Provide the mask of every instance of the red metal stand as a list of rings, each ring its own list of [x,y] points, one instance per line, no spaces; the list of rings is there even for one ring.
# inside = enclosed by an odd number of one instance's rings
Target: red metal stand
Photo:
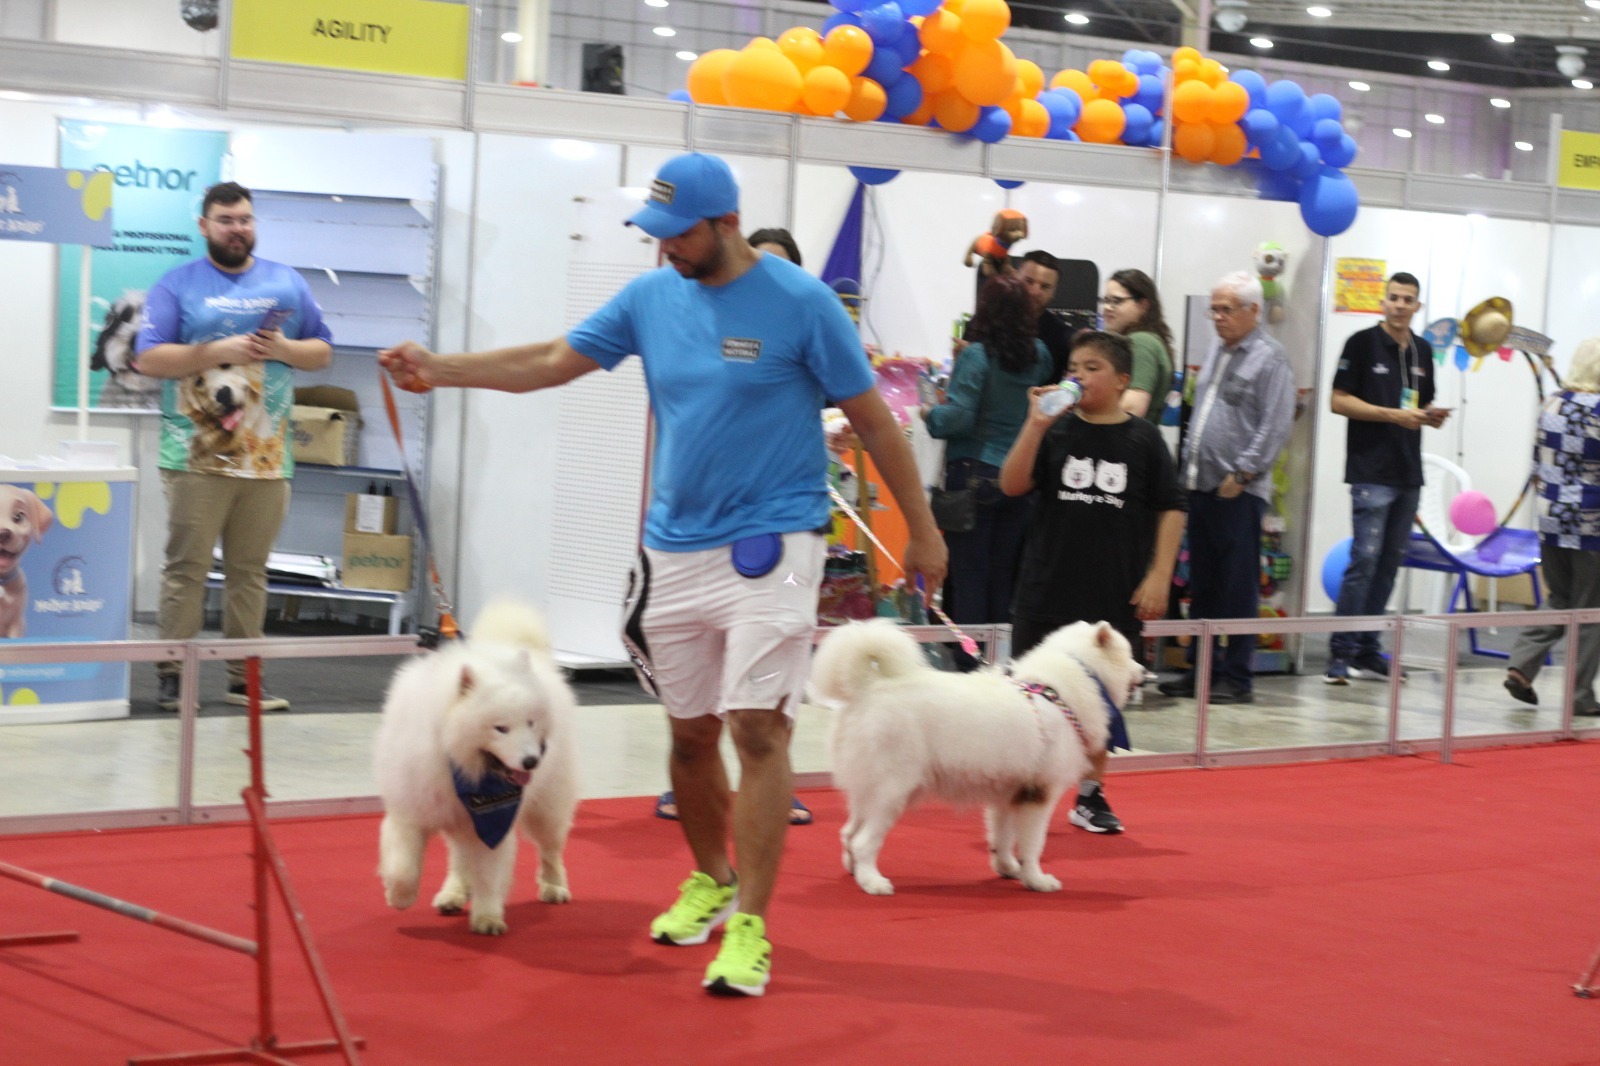
[[[189,1064],[242,1062],[295,1066],[286,1056],[340,1051],[349,1066],[358,1066],[357,1049],[365,1046],[364,1039],[350,1035],[290,883],[287,869],[272,839],[266,813],[260,714],[260,658],[247,658],[250,783],[242,793],[252,826],[253,903],[256,919],[256,940],[250,941],[0,862],[1,875],[256,958],[258,1029],[247,1046],[128,1059],[130,1066],[185,1066]],[[272,884],[280,895],[336,1039],[281,1044],[274,1029],[269,911]],[[21,934],[0,938],[0,947],[73,941],[79,938],[76,932]]]

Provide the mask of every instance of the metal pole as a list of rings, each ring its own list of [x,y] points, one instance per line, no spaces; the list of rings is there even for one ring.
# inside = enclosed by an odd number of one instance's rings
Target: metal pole
[[[257,950],[258,1037],[264,1046],[272,1047],[277,1041],[273,1017],[268,861],[264,845],[264,827],[257,823],[252,836],[252,868]],[[260,721],[260,693],[261,659],[253,656],[246,660],[246,683],[248,698],[248,722],[250,782],[243,795],[248,808],[254,799],[259,804],[265,797]]]

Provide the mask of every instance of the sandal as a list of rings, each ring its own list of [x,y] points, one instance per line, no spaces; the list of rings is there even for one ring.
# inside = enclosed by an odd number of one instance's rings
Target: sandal
[[[1504,686],[1513,698],[1523,703],[1536,706],[1538,702],[1537,692],[1518,674],[1508,673],[1504,681]]]
[[[812,824],[814,820],[813,814],[802,802],[798,796],[794,796],[789,814],[789,825],[794,826],[803,826]]]
[[[674,792],[669,790],[659,795],[654,808],[654,816],[665,820],[678,821],[679,817],[676,807]]]

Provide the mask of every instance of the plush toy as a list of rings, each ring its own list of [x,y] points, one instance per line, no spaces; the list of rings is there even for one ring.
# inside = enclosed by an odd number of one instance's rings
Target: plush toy
[[[990,231],[977,237],[970,246],[964,258],[964,266],[973,267],[975,257],[979,257],[979,268],[982,275],[986,277],[1009,272],[1011,268],[1010,259],[1010,248],[1016,242],[1029,236],[1027,218],[1021,212],[1010,209],[1003,209],[995,214]]]
[[[1272,324],[1282,323],[1285,315],[1285,294],[1281,283],[1277,280],[1286,268],[1288,255],[1286,251],[1275,242],[1268,241],[1261,244],[1256,250],[1253,257],[1258,276],[1263,288],[1263,319]]]

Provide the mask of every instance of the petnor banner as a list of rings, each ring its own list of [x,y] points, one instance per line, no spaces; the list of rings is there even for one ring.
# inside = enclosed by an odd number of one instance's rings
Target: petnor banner
[[[470,8],[466,4],[418,0],[234,0],[231,56],[241,59],[459,80],[466,78]]]

